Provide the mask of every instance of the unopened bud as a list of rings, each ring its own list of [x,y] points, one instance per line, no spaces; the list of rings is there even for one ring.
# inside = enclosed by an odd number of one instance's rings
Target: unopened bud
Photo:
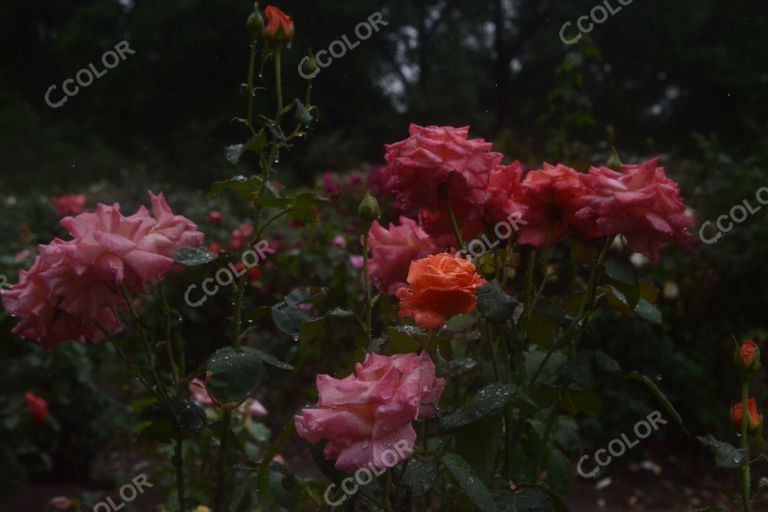
[[[375,197],[368,192],[367,191],[359,205],[358,210],[358,214],[360,218],[369,223],[373,222],[375,220],[379,219],[381,213],[378,202]]]

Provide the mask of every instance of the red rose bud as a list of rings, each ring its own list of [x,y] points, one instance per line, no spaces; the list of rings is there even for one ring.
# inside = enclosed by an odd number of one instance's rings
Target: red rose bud
[[[749,422],[748,429],[752,432],[758,431],[762,425],[762,416],[759,412],[754,398],[750,398],[748,401],[748,410]],[[732,406],[731,414],[732,420],[737,430],[741,430],[743,415],[743,405],[740,401]]]
[[[761,366],[760,355],[760,350],[756,343],[752,340],[746,340],[739,348],[734,357],[735,366],[739,369],[743,371],[751,372],[759,370]]]
[[[209,222],[217,224],[222,222],[223,218],[222,214],[218,211],[213,211],[209,212],[208,217]]]
[[[273,43],[290,45],[294,35],[294,24],[290,16],[286,15],[282,10],[274,6],[267,6],[265,12],[267,20],[267,24],[264,30],[264,36],[267,41]]]
[[[42,398],[37,396],[30,391],[25,393],[25,398],[29,411],[38,423],[44,423],[48,420],[49,413],[47,401]]]
[[[214,253],[218,253],[222,250],[220,244],[216,242],[212,242],[212,243],[208,245],[208,251]]]

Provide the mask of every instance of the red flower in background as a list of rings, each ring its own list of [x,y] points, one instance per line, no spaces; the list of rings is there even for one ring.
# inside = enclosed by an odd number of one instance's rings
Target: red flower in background
[[[210,223],[218,224],[222,222],[223,218],[222,214],[218,211],[210,211],[208,215],[208,219]]]
[[[686,213],[686,208],[677,184],[666,176],[664,168],[658,166],[658,157],[638,165],[623,165],[621,173],[604,167],[591,168],[588,175],[581,175],[589,192],[579,199],[579,210],[577,215],[580,225],[595,229],[601,234],[609,236],[620,234],[626,237],[629,249],[642,253],[654,261],[658,260],[661,248],[666,244],[688,242],[692,236],[687,230],[695,223]]]
[[[87,199],[84,194],[79,194],[75,195],[52,196],[51,201],[56,210],[55,214],[58,217],[64,217],[70,215],[77,215],[85,211]]]
[[[44,423],[48,420],[49,414],[48,404],[46,400],[36,395],[30,391],[25,392],[25,399],[29,410],[37,423]]]

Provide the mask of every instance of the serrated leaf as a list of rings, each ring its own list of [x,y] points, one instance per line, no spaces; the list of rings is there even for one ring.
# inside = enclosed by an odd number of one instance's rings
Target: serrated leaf
[[[516,305],[516,301],[502,290],[497,280],[494,279],[481,287],[477,291],[477,307],[482,316],[494,322],[503,322],[512,316]]]
[[[446,467],[474,505],[482,512],[495,512],[498,510],[488,489],[464,459],[458,455],[449,453],[442,457],[442,463]]]
[[[226,180],[218,181],[213,183],[208,193],[208,198],[216,197],[225,191],[230,190],[247,199],[251,199],[260,188],[262,181],[259,176],[246,177],[239,175]]]
[[[605,268],[607,276],[614,281],[629,286],[637,286],[637,276],[635,270],[630,262],[625,260],[621,260],[612,256],[605,261]]]
[[[257,349],[251,349],[254,353],[258,355],[262,360],[264,362],[272,366],[285,370],[292,370],[295,368],[293,366],[287,363],[281,361],[272,355]]]
[[[470,424],[486,417],[495,415],[500,413],[516,394],[523,394],[515,385],[495,383],[487,386],[482,389],[467,403],[462,406],[451,414],[442,418],[440,422],[440,429],[445,432],[449,432]]]
[[[176,252],[174,258],[176,262],[186,266],[195,266],[207,264],[217,259],[218,255],[216,253],[210,252],[206,247],[202,246],[201,247],[191,248],[179,248]]]
[[[300,124],[304,126],[308,126],[314,119],[303,103],[297,99],[294,99],[295,113],[295,120]]]
[[[226,347],[216,351],[210,356],[205,365],[206,371],[206,388],[213,399],[221,406],[225,408],[235,408],[245,401],[248,397],[261,383],[263,372],[263,365],[262,358],[252,349],[245,347],[237,350],[232,347]]]
[[[412,457],[409,461],[402,479],[402,485],[409,488],[413,497],[422,496],[430,490],[437,484],[439,472],[437,463],[433,460],[420,457]]]

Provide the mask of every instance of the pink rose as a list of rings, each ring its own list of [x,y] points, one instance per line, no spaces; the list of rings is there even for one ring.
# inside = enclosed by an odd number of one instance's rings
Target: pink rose
[[[399,287],[404,286],[411,261],[425,257],[440,251],[430,238],[413,220],[405,217],[400,217],[400,225],[390,224],[388,229],[383,227],[378,221],[374,221],[369,232],[369,244],[372,256],[369,262],[369,268],[372,284],[381,291],[393,295]]]
[[[385,146],[386,154],[388,184],[405,208],[427,208],[435,210],[444,206],[439,194],[441,188],[447,187],[447,192],[452,201],[464,201],[475,204],[482,204],[487,198],[486,190],[490,172],[500,164],[503,155],[491,151],[492,144],[481,139],[468,139],[469,127],[458,128],[433,126],[423,127],[411,123],[409,129],[410,137],[402,141]]]
[[[254,418],[262,418],[268,416],[268,411],[261,402],[255,399],[249,399],[240,406],[240,411],[247,413]]]
[[[214,406],[215,402],[210,396],[205,386],[205,384],[200,378],[193,378],[188,385],[188,389],[191,399],[202,406]]]
[[[489,223],[494,223],[505,221],[511,217],[517,218],[522,217],[526,209],[524,205],[518,202],[522,191],[522,176],[525,169],[517,160],[508,166],[501,166],[491,172],[488,189],[490,196],[485,205],[485,217]]]
[[[335,467],[343,471],[352,472],[367,465],[380,469],[393,465],[393,452],[411,454],[417,436],[412,424],[413,420],[433,417],[445,383],[443,379],[436,378],[434,365],[426,353],[385,356],[369,353],[362,364],[356,364],[355,374],[339,380],[327,375],[318,375],[316,381],[319,397],[317,408],[306,408],[294,419],[298,434],[312,444],[327,439],[325,458],[336,460]]]
[[[87,200],[86,196],[83,194],[74,195],[52,196],[51,201],[56,210],[56,217],[62,217],[70,215],[77,215],[85,211],[85,207]]]
[[[116,332],[123,328],[117,313],[117,306],[122,303],[122,297],[102,280],[95,270],[75,264],[71,255],[77,248],[72,241],[66,242],[57,239],[48,245],[41,245],[39,255],[30,269],[21,271],[19,282],[10,289],[1,291],[4,307],[11,315],[21,319],[12,331],[20,337],[36,340],[46,348],[53,348],[61,342],[69,340],[86,341],[100,341],[104,339],[103,328],[109,332]]]
[[[21,320],[13,330],[19,336],[35,340],[49,347],[70,339],[82,342],[104,340],[103,329],[113,334],[122,328],[118,315],[118,306],[124,305],[120,287],[124,285],[130,294],[143,292],[145,285],[154,279],[161,279],[174,263],[173,256],[178,248],[201,245],[203,236],[187,218],[173,214],[162,195],[155,196],[150,193],[155,219],[142,207],[132,216],[121,215],[118,203],[111,206],[99,204],[95,213],[82,213],[74,217],[67,217],[59,221],[74,238],[68,241],[54,240],[51,244],[39,246],[39,255],[31,268],[21,273],[19,282],[9,290],[2,291],[3,303],[7,311]]]
[[[583,181],[590,191],[578,200],[579,210],[576,216],[581,224],[591,226],[603,235],[610,236],[620,234],[626,237],[630,249],[644,254],[652,260],[658,260],[661,247],[669,243],[680,243],[689,241],[692,235],[686,230],[695,224],[685,212],[686,208],[677,184],[666,176],[664,168],[658,166],[659,159],[655,158],[638,165],[624,165],[620,173],[604,167],[591,168],[588,175],[582,175]]]

